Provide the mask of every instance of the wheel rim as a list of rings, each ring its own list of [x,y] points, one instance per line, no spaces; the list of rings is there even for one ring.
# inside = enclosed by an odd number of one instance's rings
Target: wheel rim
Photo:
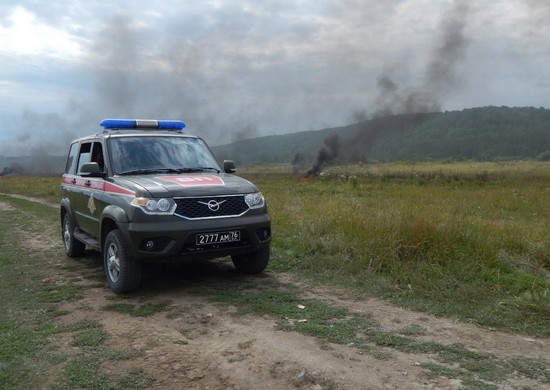
[[[118,250],[115,244],[110,244],[107,251],[107,271],[110,279],[114,282],[118,280],[120,273],[120,260],[118,254]]]
[[[64,244],[66,249],[70,249],[71,240],[71,236],[70,227],[67,217],[64,222],[63,237]]]

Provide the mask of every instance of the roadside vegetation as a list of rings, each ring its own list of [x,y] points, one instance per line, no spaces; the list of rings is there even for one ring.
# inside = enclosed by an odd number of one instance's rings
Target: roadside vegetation
[[[0,381],[0,389],[51,389],[55,390],[72,389],[120,390],[145,388],[155,380],[143,372],[132,372],[116,377],[109,377],[99,371],[100,363],[133,358],[132,352],[115,350],[107,343],[108,336],[97,321],[83,321],[63,326],[58,321],[58,317],[68,313],[59,310],[60,303],[78,299],[86,289],[98,287],[97,276],[89,283],[82,284],[51,274],[51,258],[62,258],[63,251],[48,244],[51,237],[60,238],[57,209],[22,199],[0,195],[0,200],[11,206],[6,210],[1,210],[0,227],[0,273],[2,280],[0,284]],[[0,181],[0,192],[22,193],[27,196],[49,197],[55,179],[43,178],[33,181],[27,178],[14,178]],[[61,339],[68,339],[74,351],[70,354],[58,347]],[[22,183],[34,183],[30,188]]]
[[[241,168],[240,174],[253,180],[268,199],[273,225],[272,260],[268,269],[272,272],[288,272],[314,283],[342,288],[358,295],[380,297],[401,306],[505,331],[540,337],[550,337],[550,230],[548,224],[550,213],[550,163],[518,163],[404,164],[343,166],[325,169],[319,177],[306,178],[293,174],[290,166]],[[42,265],[50,258],[62,255],[57,209],[1,194],[32,196],[56,204],[60,178],[2,177],[0,183],[0,200],[15,208],[2,211],[0,222],[0,310],[4,313],[0,321],[0,388],[44,388],[128,389],[149,387],[156,379],[144,371],[130,372],[114,378],[100,372],[100,361],[131,359],[135,352],[115,350],[109,347],[109,338],[99,322],[86,321],[64,326],[58,325],[58,303],[77,299],[88,288],[97,288],[102,282],[100,265],[89,263],[94,270],[88,282],[50,283]],[[550,383],[547,360],[539,359],[501,359],[489,354],[474,352],[459,345],[445,345],[417,340],[424,330],[420,326],[389,333],[370,318],[355,315],[344,308],[302,297],[301,292],[292,286],[254,285],[241,282],[228,288],[201,288],[196,291],[214,301],[235,306],[238,314],[259,314],[274,317],[280,329],[301,332],[325,341],[351,346],[381,359],[390,359],[387,348],[406,353],[423,353],[435,356],[435,363],[421,363],[428,373],[460,379],[467,388],[491,388],[514,369],[527,377]],[[146,316],[165,311],[170,315],[170,302],[139,295],[114,298],[103,310],[130,316]],[[59,238],[59,248],[45,246],[40,252],[15,237],[43,234]],[[69,337],[71,347],[79,351],[70,355],[56,348],[52,340]]]
[[[540,336],[550,336],[550,306],[550,201],[550,164],[538,162],[502,163],[404,163],[332,167],[325,170],[320,176],[308,179],[291,173],[292,167],[283,165],[244,168],[239,173],[254,180],[268,200],[273,223],[273,258],[270,270],[294,272],[322,283],[334,283],[355,291],[384,298],[401,305],[443,316],[451,316],[482,325]],[[59,185],[58,178],[5,178],[0,183],[0,192],[34,196],[56,203]]]
[[[334,283],[360,293],[382,297],[400,305],[442,316],[449,316],[491,327],[542,336],[550,336],[550,238],[548,223],[550,212],[550,167],[548,163],[521,162],[517,163],[399,164],[346,166],[327,169],[319,177],[309,178],[287,174],[271,175],[246,172],[266,195],[273,219],[274,253],[271,269],[295,272],[323,283]]]
[[[499,387],[495,384],[507,379],[510,373],[518,373],[522,376],[543,383],[550,383],[550,373],[547,367],[550,362],[542,358],[531,358],[525,357],[503,358],[490,353],[473,351],[460,344],[445,344],[440,342],[424,341],[417,338],[425,333],[421,326],[404,327],[395,331],[384,330],[376,320],[366,315],[359,315],[344,308],[315,299],[304,298],[296,286],[288,285],[274,285],[264,282],[260,287],[243,284],[235,285],[228,289],[226,285],[217,288],[201,289],[200,294],[210,296],[213,301],[238,307],[237,315],[255,314],[260,315],[268,315],[278,320],[277,325],[280,330],[299,332],[309,336],[315,337],[325,343],[341,344],[358,350],[362,354],[369,354],[379,359],[391,362],[393,353],[398,352],[423,356],[430,356],[436,361],[419,363],[426,371],[428,376],[442,376],[460,380],[464,389],[487,390],[495,390]]]

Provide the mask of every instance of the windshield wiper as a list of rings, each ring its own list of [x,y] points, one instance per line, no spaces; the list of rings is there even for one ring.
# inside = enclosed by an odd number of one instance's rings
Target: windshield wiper
[[[129,170],[118,173],[118,175],[130,175],[149,174],[153,174],[162,172],[169,173],[180,173],[180,170],[175,168],[155,168],[153,169],[137,169]]]
[[[212,167],[190,167],[188,168],[159,168],[141,169],[137,169],[129,170],[118,173],[118,175],[133,175],[150,174],[161,173],[159,172],[168,173],[187,173],[209,171],[215,171],[216,173],[220,173],[219,169]]]
[[[179,171],[181,173],[200,172],[207,171],[215,171],[216,173],[220,173],[220,170],[216,168],[212,167],[190,167],[188,168],[180,168]]]

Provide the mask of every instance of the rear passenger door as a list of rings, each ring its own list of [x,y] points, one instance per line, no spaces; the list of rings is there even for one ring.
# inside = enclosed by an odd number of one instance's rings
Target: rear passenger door
[[[68,201],[69,207],[71,214],[75,217],[74,205],[76,201],[78,194],[77,195],[78,189],[76,185],[76,169],[78,161],[78,156],[80,148],[80,142],[76,142],[70,145],[69,153],[67,157],[65,169],[62,179],[61,193],[61,197],[63,201]]]
[[[71,183],[73,187],[73,198],[71,202],[74,211],[77,224],[80,229],[96,237],[99,237],[99,222],[101,211],[99,204],[103,200],[104,186],[104,178],[82,176],[81,169],[84,163],[96,162],[103,165],[102,146],[99,141],[87,141],[81,143],[80,146],[76,166],[76,172],[72,177]]]

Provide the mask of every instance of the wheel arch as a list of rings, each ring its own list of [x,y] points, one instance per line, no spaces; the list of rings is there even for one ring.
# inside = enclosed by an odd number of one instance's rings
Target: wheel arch
[[[70,201],[66,198],[61,199],[60,210],[59,216],[60,218],[60,226],[63,231],[63,227],[65,215],[68,215],[71,224],[74,228],[78,228],[78,224],[75,217],[73,210],[72,210]]]
[[[70,206],[70,202],[68,198],[62,198],[60,204],[60,221],[62,225],[65,214],[69,213],[70,216],[74,223],[74,220],[71,212],[69,211],[71,210]]]
[[[122,208],[118,206],[112,205],[108,205],[104,210],[102,214],[101,221],[101,231],[100,233],[101,251],[103,251],[105,240],[109,232],[119,228],[118,223],[125,223],[129,222],[128,216]]]
[[[104,218],[101,225],[101,231],[100,248],[103,253],[104,244],[107,236],[110,231],[118,229],[118,227],[117,222],[110,218]]]

